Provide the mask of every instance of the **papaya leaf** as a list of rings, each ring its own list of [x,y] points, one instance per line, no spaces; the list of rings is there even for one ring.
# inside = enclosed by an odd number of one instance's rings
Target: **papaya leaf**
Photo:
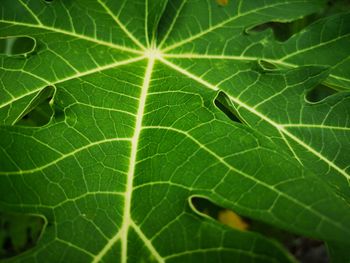
[[[16,262],[36,261],[43,262],[294,262],[293,258],[278,242],[260,234],[231,228],[196,210],[191,200],[200,197],[242,215],[294,233],[337,244],[336,252],[349,245],[350,226],[349,169],[350,143],[349,92],[340,92],[314,104],[306,100],[306,94],[320,83],[341,89],[349,89],[349,14],[340,14],[317,21],[284,42],[277,41],[270,30],[253,33],[252,28],[268,22],[290,22],[322,10],[326,1],[314,0],[223,1],[173,0],[77,0],[73,1],[1,0],[0,5],[0,39],[6,39],[0,50],[0,90],[0,212],[35,215],[45,218],[45,227],[34,247],[6,260]],[[23,126],[23,116],[36,109],[49,111],[41,125]],[[23,46],[15,55],[10,39],[16,39],[16,47],[21,47],[21,39],[33,39],[30,49]],[[328,51],[332,56],[324,57]]]

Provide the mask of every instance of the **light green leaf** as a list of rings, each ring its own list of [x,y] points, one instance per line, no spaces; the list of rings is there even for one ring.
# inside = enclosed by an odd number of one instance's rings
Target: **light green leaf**
[[[0,140],[0,193],[0,211],[36,214],[46,217],[47,225],[36,247],[16,257],[12,261],[113,262],[139,261],[152,262],[293,262],[291,256],[275,241],[256,233],[231,229],[197,212],[190,201],[195,197],[203,197],[220,206],[232,209],[238,213],[292,232],[343,245],[349,244],[350,218],[348,181],[349,173],[349,93],[341,93],[314,105],[305,102],[303,94],[327,77],[328,71],[341,72],[337,59],[325,63],[319,59],[307,64],[300,59],[293,65],[278,63],[280,56],[267,58],[263,54],[274,54],[259,47],[264,39],[283,49],[268,32],[255,35],[246,35],[250,28],[271,21],[291,21],[320,10],[324,1],[277,0],[261,1],[231,1],[225,8],[214,1],[146,1],[79,0],[73,1],[2,0],[0,4],[0,37],[28,36],[36,41],[35,51],[25,57],[1,56]],[[24,127],[19,120],[47,98],[55,112],[48,123],[40,127]],[[261,59],[287,67],[309,64],[317,65],[290,70],[266,72],[256,63]],[[294,38],[310,37],[310,50],[320,44],[315,39],[320,36],[319,24],[315,24]],[[226,108],[245,123],[233,122],[215,103],[219,97],[226,96]],[[251,46],[256,45],[254,56],[243,54]],[[286,47],[296,40],[290,39]]]

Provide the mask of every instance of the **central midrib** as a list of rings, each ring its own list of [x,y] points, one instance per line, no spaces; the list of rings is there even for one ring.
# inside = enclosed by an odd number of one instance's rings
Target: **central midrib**
[[[128,231],[132,221],[131,216],[131,204],[133,185],[133,180],[135,171],[138,143],[142,127],[142,123],[144,112],[147,95],[149,87],[151,81],[151,77],[155,61],[155,57],[149,57],[148,62],[142,87],[140,99],[137,113],[134,134],[131,141],[131,151],[130,155],[129,168],[127,176],[126,192],[125,193],[124,205],[123,220],[120,231],[121,235],[121,245],[122,249],[121,258],[121,262],[127,262],[127,251]]]

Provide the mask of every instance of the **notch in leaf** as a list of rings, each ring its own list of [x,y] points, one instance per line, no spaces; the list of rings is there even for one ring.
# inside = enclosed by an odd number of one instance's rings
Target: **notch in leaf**
[[[36,45],[36,41],[34,38],[27,36],[12,36],[14,37],[10,37],[0,38],[0,55],[4,55],[12,57],[13,56],[26,57],[35,51]]]
[[[275,70],[277,69],[276,65],[275,65],[272,63],[266,60],[259,60],[258,63],[260,67],[263,71],[268,71]]]
[[[231,210],[221,207],[211,202],[205,198],[199,197],[192,197],[190,200],[190,204],[194,210],[198,213],[208,216],[214,219],[223,224],[236,229],[243,230],[248,229],[249,225],[247,221],[242,217],[237,214]]]
[[[305,97],[306,101],[312,103],[316,103],[321,101],[332,95],[337,93],[337,91],[327,86],[320,84],[308,91]]]
[[[235,122],[243,124],[245,124],[244,120],[243,119],[235,108],[234,106],[227,95],[224,92],[220,91],[217,95],[214,101],[215,106],[221,111],[230,119]]]
[[[44,218],[37,216],[24,214],[8,213],[4,213],[0,212],[0,245],[1,243],[0,252],[0,259],[10,258],[22,253],[34,247],[39,240],[42,234],[46,224]]]
[[[199,196],[195,196],[190,199],[190,205],[195,212],[203,216],[212,218],[220,223],[232,228],[235,229],[257,233],[265,237],[283,244],[284,248],[300,262],[328,262],[328,254],[324,242],[306,237],[294,234],[257,220],[241,216],[231,210],[217,205],[208,200],[207,198]]]
[[[31,102],[18,118],[15,124],[17,125],[24,126],[38,127],[43,126],[49,122],[53,116],[54,112],[52,108],[52,97],[53,99],[55,89],[51,86],[48,86],[41,91]]]

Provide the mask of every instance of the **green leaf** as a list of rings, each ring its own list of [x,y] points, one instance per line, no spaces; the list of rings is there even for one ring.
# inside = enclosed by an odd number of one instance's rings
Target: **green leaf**
[[[350,254],[346,246],[346,245],[334,243],[327,244],[327,246],[329,251],[331,262],[337,263],[341,263],[343,262],[345,263],[350,262],[349,258]]]
[[[349,89],[350,85],[350,74],[348,69],[350,65],[350,59],[348,45],[350,41],[350,29],[348,25],[350,22],[350,16],[347,14],[339,14],[318,21],[290,39],[285,43],[278,44],[264,51],[266,58],[272,59],[271,63],[274,63],[274,60],[278,60],[277,64],[282,63],[290,64],[290,66],[305,65],[305,64],[316,65],[323,65],[331,68],[330,74],[326,82],[331,86],[343,89]],[[330,55],[330,50],[332,50],[332,54]]]
[[[314,104],[304,101],[305,94],[321,82],[349,89],[346,65],[349,52],[345,48],[349,41],[348,13],[328,18],[313,24],[284,43],[276,41],[270,31],[252,33],[252,28],[270,21],[289,22],[321,10],[325,2],[309,0],[229,1],[228,5],[220,5],[215,1],[176,0],[139,1],[85,0],[68,1],[4,0],[0,2],[0,38],[27,36],[36,41],[35,50],[26,56],[1,56],[0,140],[0,193],[0,211],[41,215],[48,222],[36,247],[9,260],[17,261],[110,262],[142,261],[171,262],[293,262],[292,257],[275,241],[257,233],[231,229],[198,212],[190,201],[198,196],[243,215],[295,233],[323,240],[344,247],[349,244],[350,225],[349,192],[349,93],[339,93]],[[50,99],[49,107],[55,110],[48,123],[36,121],[38,127],[25,127],[22,118],[29,112],[46,108],[41,106],[46,99]],[[324,61],[321,46],[329,48],[334,56]],[[265,63],[276,65],[284,70],[268,70]],[[345,22],[336,26],[335,20]]]
[[[271,29],[258,33],[252,32],[251,29],[269,21],[287,22],[291,19],[297,19],[301,14],[317,11],[316,7],[322,5],[322,1],[307,1],[297,4],[293,2],[269,1],[270,5],[266,5],[261,2],[262,6],[253,2],[241,1],[237,9],[233,6],[230,8],[238,13],[233,16],[229,13],[228,17],[215,15],[218,11],[210,9],[201,16],[191,16],[192,11],[195,7],[185,4],[179,8],[178,17],[173,29],[163,38],[168,40],[164,50],[168,53],[176,53],[176,57],[247,61],[264,60],[281,68],[289,68],[304,65],[317,65],[330,67],[331,71],[327,83],[332,86],[344,89],[350,88],[349,57],[350,27],[349,29],[350,17],[347,13],[325,18],[316,22],[285,42],[275,41]],[[168,14],[164,19],[164,24],[168,24]],[[213,16],[213,21],[207,18]],[[238,5],[234,1],[231,5]],[[168,12],[175,13],[175,9]],[[175,55],[167,55],[171,58]],[[197,1],[192,4],[197,5]],[[275,11],[272,15],[271,10]]]
[[[243,70],[233,75],[229,69],[237,66],[237,62],[198,60],[173,59],[168,64],[179,70],[190,67],[192,72],[183,69],[182,73],[208,87],[215,90],[217,86],[228,94],[234,110],[242,120],[251,127],[272,138],[279,145],[279,150],[283,149],[293,155],[298,162],[335,187],[336,191],[345,196],[350,197],[349,183],[350,178],[349,161],[350,130],[348,117],[350,113],[350,95],[347,91],[336,94],[317,103],[311,103],[306,100],[307,93],[327,76],[327,71],[318,68],[308,67],[287,71],[283,74],[273,71],[261,73],[261,70]],[[211,64],[210,71],[205,72],[204,64]]]

